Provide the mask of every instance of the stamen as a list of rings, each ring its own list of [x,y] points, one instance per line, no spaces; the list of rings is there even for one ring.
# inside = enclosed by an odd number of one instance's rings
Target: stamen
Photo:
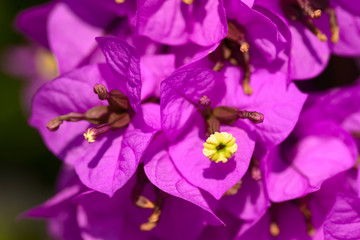
[[[304,12],[305,14],[314,19],[319,18],[321,15],[321,10],[318,9],[314,10],[314,8],[313,8],[308,0],[297,0],[298,5],[299,5]]]
[[[339,39],[339,29],[340,31],[338,24],[336,14],[334,9],[330,7],[327,7],[325,10],[325,12],[329,15],[329,19],[331,35],[331,42],[333,43],[337,43]]]
[[[162,208],[164,203],[164,200],[167,195],[166,193],[156,188],[156,193],[157,197],[154,209],[153,208],[153,212],[151,215],[148,219],[148,222],[144,223],[140,225],[140,230],[143,231],[149,231],[155,228],[157,225],[160,219],[161,211]]]
[[[145,231],[149,231],[156,227],[161,215],[161,209],[163,205],[165,197],[167,196],[167,194],[154,186],[156,193],[156,202],[154,203],[147,198],[142,195],[145,185],[149,183],[149,181],[144,171],[144,165],[142,162],[137,169],[137,181],[132,191],[131,195],[132,201],[134,205],[140,208],[146,208],[153,209],[153,212],[149,218],[148,217],[148,222],[144,223],[140,225],[140,230]]]
[[[226,60],[230,58],[232,54],[232,52],[230,48],[225,45],[227,44],[222,43],[221,46],[222,52],[222,56],[224,60]]]
[[[144,171],[143,163],[141,163],[138,168],[137,171],[137,180],[131,194],[132,201],[134,205],[140,208],[148,208],[153,209],[155,208],[155,204],[147,198],[143,196],[142,195],[145,185],[149,182]]]
[[[312,19],[316,19],[321,17],[322,11],[319,9],[323,9],[329,15],[329,19],[331,35],[331,40],[333,43],[337,43],[339,39],[339,27],[337,21],[336,14],[333,8],[328,6],[329,2],[328,0],[323,1],[307,0],[296,0],[296,4],[289,0],[281,0],[281,6],[283,11],[288,18],[295,21],[295,20],[299,21],[316,36],[319,40],[324,42],[328,40],[326,35],[321,32],[320,29],[315,26]]]
[[[194,0],[182,0],[184,3],[189,5],[193,3]]]
[[[243,42],[240,46],[240,51],[243,53],[248,52],[250,47],[248,43],[247,42]]]
[[[117,90],[114,90],[109,93],[106,89],[104,85],[96,84],[94,87],[94,92],[98,95],[99,99],[104,100],[108,100],[110,106],[105,106],[103,105],[94,107],[90,109],[85,113],[71,113],[57,117],[48,122],[47,127],[49,131],[57,131],[62,123],[65,121],[71,122],[75,122],[85,120],[89,122],[99,126],[88,128],[84,134],[83,133],[85,139],[89,142],[95,142],[96,138],[101,135],[111,130],[115,130],[120,128],[125,127],[129,124],[131,119],[129,111],[131,110],[127,97]]]
[[[237,183],[231,188],[226,192],[222,195],[225,196],[235,195],[237,194],[239,189],[240,189],[242,184],[242,180],[241,180]]]
[[[204,148],[203,150],[203,154],[212,161],[214,161],[217,163],[221,162],[225,163],[229,160],[228,159],[232,157],[237,150],[237,144],[235,143],[236,139],[230,134],[226,132],[214,132],[216,133],[209,135],[211,136],[207,138],[206,143],[203,144]]]
[[[276,203],[272,203],[270,207],[269,206],[270,222],[269,231],[271,235],[275,237],[279,235],[280,233],[280,228],[278,224],[277,217],[277,210],[280,206],[280,204]]]
[[[246,32],[244,27],[240,25],[234,23],[230,21],[228,23],[228,35],[225,37],[237,43],[241,46],[242,45],[249,45],[246,40],[245,38]],[[243,52],[242,50],[241,52]],[[245,46],[244,47],[245,49]],[[241,50],[241,47],[240,48]]]
[[[114,1],[118,4],[121,4],[125,2],[125,0],[116,0]]]
[[[313,236],[315,233],[315,229],[313,225],[311,219],[312,221],[312,214],[310,209],[307,203],[306,198],[301,198],[300,200],[299,198],[300,204],[300,210],[302,213],[305,219],[306,224],[307,228],[307,232],[309,236]]]
[[[84,138],[88,140],[89,143],[95,142],[96,138],[101,135],[107,132],[111,129],[111,125],[107,124],[103,124],[92,128],[88,128],[84,134]]]
[[[224,66],[224,63],[221,61],[217,61],[213,68],[211,69],[218,72],[220,72]]]
[[[280,229],[278,224],[276,223],[278,222],[272,222],[271,221],[269,230],[271,235],[275,237],[279,235],[280,233]]]

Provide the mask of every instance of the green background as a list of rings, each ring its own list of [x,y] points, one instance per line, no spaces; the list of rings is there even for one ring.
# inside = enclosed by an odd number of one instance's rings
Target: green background
[[[58,171],[61,164],[46,148],[36,130],[27,125],[27,117],[21,108],[21,88],[24,82],[7,75],[1,70],[0,75],[1,86],[0,91],[0,144],[1,148],[0,167],[0,240],[17,240],[48,239],[44,222],[40,220],[19,219],[20,214],[30,208],[41,203],[53,195],[55,183]],[[21,1],[12,1],[6,0],[0,2],[0,54],[2,54],[8,47],[21,44],[27,44],[24,39],[15,29],[13,23],[17,13],[31,6],[43,3],[46,1],[33,0]]]

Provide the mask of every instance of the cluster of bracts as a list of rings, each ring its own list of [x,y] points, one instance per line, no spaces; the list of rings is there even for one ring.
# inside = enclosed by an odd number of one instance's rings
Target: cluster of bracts
[[[299,90],[295,81],[310,80],[325,69],[331,54],[352,57],[360,55],[360,5],[351,0],[122,0],[59,0],[24,11],[17,19],[17,26],[33,42],[32,46],[15,51],[9,61],[14,73],[27,76],[32,80],[25,97],[32,98],[30,124],[40,132],[46,145],[64,163],[56,195],[42,205],[27,212],[26,216],[47,218],[51,235],[60,239],[243,239],[360,239],[360,200],[358,196],[360,181],[357,171],[360,143],[360,82],[326,91],[306,93]]]

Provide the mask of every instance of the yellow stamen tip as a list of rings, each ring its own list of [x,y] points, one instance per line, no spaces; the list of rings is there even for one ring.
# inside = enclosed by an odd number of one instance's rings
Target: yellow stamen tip
[[[193,3],[193,0],[182,0],[184,3],[189,5]]]
[[[331,38],[331,42],[335,44],[336,43],[339,41],[339,28],[335,29],[334,28]]]
[[[314,13],[314,18],[320,18],[321,16],[321,12],[322,14],[321,10],[317,9],[319,10],[315,10]]]
[[[253,90],[251,86],[249,85],[248,81],[243,81],[243,88],[244,92],[246,95],[250,95],[253,94]]]
[[[248,52],[250,47],[248,43],[246,42],[240,45],[240,51],[243,53]]]
[[[121,4],[125,2],[125,0],[116,0],[114,1],[118,4]]]
[[[327,41],[327,39],[326,35],[325,35],[321,33],[317,33],[317,36],[319,40],[323,42]]]
[[[94,131],[93,131],[89,129],[83,134],[85,139],[87,139],[89,143],[95,142]]]
[[[270,225],[270,229],[269,229],[272,236],[278,236],[280,233],[280,229],[277,223],[275,222],[271,222]]]
[[[216,132],[214,133],[209,136],[204,144],[203,154],[212,161],[215,161],[216,163],[221,162],[225,163],[229,160],[228,159],[232,157],[237,150],[237,144],[235,143],[236,139],[230,134],[226,132]]]

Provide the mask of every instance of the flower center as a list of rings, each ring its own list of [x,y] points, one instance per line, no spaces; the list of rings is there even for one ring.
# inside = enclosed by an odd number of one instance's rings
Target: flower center
[[[329,1],[327,0],[281,0],[280,2],[282,10],[287,18],[291,20],[300,22],[317,37],[321,41],[327,41],[327,37],[321,31],[313,22],[312,19],[316,19],[321,17],[323,10],[329,17],[329,22],[331,34],[331,43],[337,43],[339,39],[339,28],[336,15],[335,10],[329,6]]]
[[[115,3],[120,4],[124,3],[126,1],[124,0],[115,0]]]
[[[237,148],[236,140],[232,135],[226,132],[214,132],[216,133],[210,135],[204,144],[203,154],[212,161],[214,161],[217,163],[221,162],[225,163],[229,160],[228,159],[232,157],[237,150],[238,146]]]
[[[70,122],[76,122],[80,121],[85,120],[96,125],[96,126],[87,129],[84,134],[84,138],[88,140],[89,143],[95,142],[96,138],[101,135],[111,130],[119,129],[128,125],[130,121],[130,114],[132,111],[127,97],[117,90],[114,90],[108,93],[104,85],[98,84],[94,88],[94,92],[97,94],[100,100],[107,100],[109,104],[108,106],[103,105],[101,106],[97,106],[88,110],[86,113],[71,113],[64,115],[59,116],[51,120],[47,125],[48,131],[57,131],[62,123],[65,121]]]

